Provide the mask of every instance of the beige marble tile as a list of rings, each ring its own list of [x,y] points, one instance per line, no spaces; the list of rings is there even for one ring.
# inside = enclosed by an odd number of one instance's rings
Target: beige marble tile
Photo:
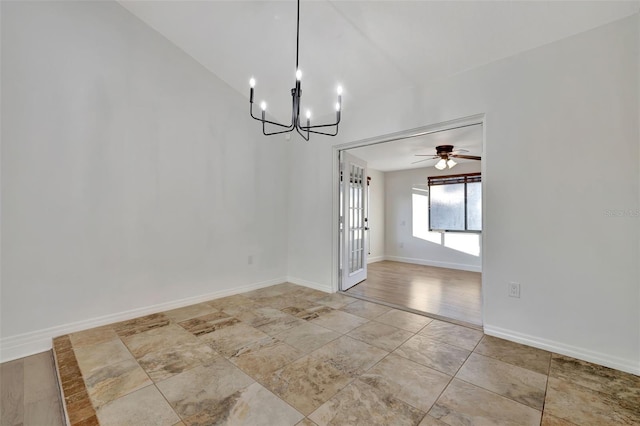
[[[640,410],[640,376],[638,376],[562,355],[554,354],[552,358],[549,376],[564,380],[569,381],[592,390],[613,396],[620,406],[632,409],[637,408]]]
[[[264,383],[270,390],[283,399],[303,414],[308,415],[334,395],[351,381],[350,377],[328,363],[318,360],[308,355],[297,360],[272,374]]]
[[[245,297],[255,301],[259,301],[260,299],[264,299],[276,296],[285,296],[289,293],[289,289],[278,285],[261,288],[241,294]]]
[[[470,352],[461,348],[437,341],[421,335],[416,335],[395,350],[394,353],[426,366],[437,370],[449,375],[454,375],[462,365],[469,355]]]
[[[441,421],[429,415],[426,415],[420,423],[419,426],[448,426],[448,424]]]
[[[304,416],[258,383],[253,383],[247,387],[237,391],[215,405],[208,406],[201,412],[185,419],[184,423],[188,426],[226,425],[233,426],[253,426],[294,425],[301,420]]]
[[[321,313],[328,312],[334,309],[306,299],[296,299],[296,301],[288,304],[288,306],[281,308],[281,311],[300,319],[307,320],[307,321],[318,317]]]
[[[237,318],[231,316],[224,312],[216,312],[180,322],[179,325],[186,330],[196,336],[202,336],[223,328],[231,326],[239,322]]]
[[[306,299],[314,302],[327,296],[331,294],[326,292],[314,289],[303,287],[301,288],[303,289],[298,290],[298,294],[302,296],[302,297]]]
[[[69,334],[70,341],[75,349],[82,347],[119,339],[117,334],[111,325],[107,325]]]
[[[170,321],[163,313],[157,313],[117,323],[112,326],[116,332],[121,338],[133,335],[134,334],[169,325]]]
[[[181,326],[175,324],[171,324],[167,326],[154,329],[122,338],[122,341],[134,357],[140,358],[149,353],[172,348],[181,345],[199,341],[193,334],[187,331]]]
[[[472,353],[457,373],[456,378],[460,379],[541,411],[544,404],[547,380],[547,376],[542,374],[495,359],[478,354]]]
[[[392,308],[382,305],[362,300],[358,300],[349,304],[341,309],[342,311],[362,317],[370,320],[390,311]]]
[[[260,307],[254,301],[240,294],[212,300],[204,303],[218,310],[223,311],[232,316],[237,314],[246,310],[252,310]]]
[[[294,327],[303,323],[303,320],[300,319],[274,308],[266,307],[262,307],[254,310],[241,312],[235,316],[243,322],[268,334],[280,332]]]
[[[457,325],[437,320],[433,320],[419,332],[419,334],[437,340],[472,351],[484,334],[480,331]]]
[[[132,356],[131,359],[103,367],[93,371],[91,375],[85,377],[85,382],[89,396],[95,408],[98,409],[103,405],[130,393],[143,388],[152,384],[152,382],[144,371],[138,364]]]
[[[82,373],[85,377],[89,376],[95,371],[106,366],[120,362],[134,359],[132,355],[124,344],[118,339],[86,346],[82,346],[74,350],[77,361]]]
[[[377,389],[403,401],[425,412],[428,411],[450,381],[452,377],[399,356],[391,354],[360,376],[360,380],[372,386]]]
[[[363,373],[387,355],[388,352],[347,336],[343,336],[335,340],[310,353],[310,356],[330,364],[334,367],[346,374],[352,377],[356,377]]]
[[[171,347],[163,348],[157,351],[147,353],[142,357],[137,360],[139,364],[154,382],[159,382],[177,374],[205,363],[211,362],[217,357],[221,357],[210,346],[196,338],[195,340],[182,342]]]
[[[358,301],[359,299],[354,298],[338,293],[333,293],[316,300],[317,303],[328,306],[334,309],[340,309],[345,307],[349,304]]]
[[[555,378],[550,376],[545,401],[545,413],[571,422],[580,425],[603,425],[607,424],[624,425],[640,425],[640,405],[636,399],[631,405],[627,402],[622,403],[614,396],[598,392],[578,384]]]
[[[358,380],[356,380],[308,416],[320,426],[331,425],[392,425],[396,426],[407,425],[416,425],[424,415],[423,412],[381,391]]]
[[[155,386],[148,386],[144,388],[117,399],[103,406],[97,411],[97,415],[100,422],[101,426],[117,426],[126,424],[144,426],[160,426],[165,425],[170,426],[175,424],[180,421],[179,417],[173,410]]]
[[[260,326],[256,328],[263,332],[272,336],[274,336],[284,331],[289,330],[298,326],[305,324],[305,320],[286,314],[286,317],[281,317],[277,319],[266,324]]]
[[[253,342],[259,340],[269,337],[269,335],[246,324],[242,323],[237,323],[230,326],[219,329],[214,332],[198,337],[204,341],[215,350],[227,358],[233,355],[236,351],[244,346]]]
[[[298,423],[294,426],[319,426],[314,422],[309,419],[309,418],[305,418]]]
[[[213,307],[208,303],[200,303],[164,312],[164,314],[174,322],[176,323],[180,322],[197,317],[203,316],[212,313],[219,311],[218,309]]]
[[[341,336],[341,334],[323,327],[307,322],[304,323],[293,328],[282,332],[276,335],[275,337],[293,347],[306,353],[310,352]]]
[[[369,320],[338,310],[333,310],[331,311],[322,313],[316,318],[311,320],[312,323],[335,331],[343,334],[348,332],[369,321]]]
[[[543,412],[542,423],[541,421],[541,426],[575,426],[575,424],[570,422],[566,420],[560,419],[547,413],[548,412]]]
[[[375,321],[396,327],[413,333],[417,332],[432,321],[432,319],[424,316],[408,312],[393,309],[388,312],[376,318]]]
[[[521,367],[543,374],[548,374],[551,357],[551,353],[543,350],[527,346],[495,337],[485,335],[475,349],[474,352],[487,356]]]
[[[513,425],[523,426],[528,425],[539,426],[541,418],[541,412],[465,382],[455,379],[445,390],[428,414],[429,415],[450,425]]]
[[[292,306],[282,309],[282,311],[303,320],[310,321],[322,315],[333,311],[334,309],[324,305],[313,304],[313,302],[309,302],[310,306],[302,308],[307,304]]]
[[[273,296],[261,298],[256,300],[256,303],[261,305],[261,306],[273,308],[281,310],[287,307],[302,303],[309,303],[309,301],[300,296],[296,295],[279,295],[277,296]]]
[[[413,333],[388,325],[375,322],[369,322],[355,329],[348,333],[349,336],[367,343],[387,351],[392,351],[414,335]]]
[[[222,358],[216,358],[213,362],[196,367],[157,383],[157,387],[178,414],[184,419],[207,410],[207,408],[222,404],[228,397],[254,383],[252,379],[228,361]]]
[[[301,357],[304,353],[296,349],[281,341],[271,337],[253,342],[242,347],[229,357],[229,360],[247,374],[257,380],[264,381],[268,374],[283,367],[293,361]]]

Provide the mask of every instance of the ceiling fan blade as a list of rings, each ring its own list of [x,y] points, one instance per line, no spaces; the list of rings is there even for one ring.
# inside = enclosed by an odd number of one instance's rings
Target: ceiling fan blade
[[[414,156],[429,156],[433,158],[439,158],[439,156],[431,154],[414,154]]]
[[[481,157],[479,156],[464,155],[452,154],[451,157],[466,159],[477,160],[481,160]]]
[[[424,160],[420,160],[410,163],[413,164],[420,163],[426,161],[431,160],[429,159],[422,159]]]

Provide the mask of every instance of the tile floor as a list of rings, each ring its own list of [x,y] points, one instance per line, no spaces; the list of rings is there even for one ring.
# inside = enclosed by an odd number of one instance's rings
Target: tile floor
[[[328,294],[287,283],[250,292],[64,336],[54,340],[54,351],[70,424],[75,425],[365,425],[465,425],[469,424],[568,425],[640,424],[640,377],[487,336],[479,331],[337,294]]]

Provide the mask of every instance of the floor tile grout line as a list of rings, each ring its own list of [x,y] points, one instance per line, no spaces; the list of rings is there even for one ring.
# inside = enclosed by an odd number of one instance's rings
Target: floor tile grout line
[[[479,385],[470,382],[466,380],[460,378],[456,376],[452,378],[462,382],[482,390],[488,392],[501,398],[517,404],[531,409],[539,412],[542,418],[543,411],[542,409],[538,409],[530,406],[521,402],[515,400],[509,397],[496,392]]]

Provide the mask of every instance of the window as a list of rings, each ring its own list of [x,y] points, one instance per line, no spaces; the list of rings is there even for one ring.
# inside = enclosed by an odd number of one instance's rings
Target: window
[[[481,173],[444,176],[428,177],[429,195],[429,231],[450,232],[481,232],[482,216]]]

